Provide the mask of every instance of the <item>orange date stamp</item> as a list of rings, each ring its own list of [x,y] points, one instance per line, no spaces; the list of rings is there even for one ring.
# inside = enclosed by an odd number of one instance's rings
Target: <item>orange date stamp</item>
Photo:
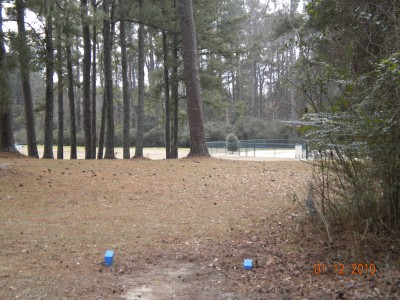
[[[315,275],[334,274],[342,276],[347,275],[372,275],[376,274],[377,270],[376,265],[372,263],[368,264],[364,263],[356,263],[348,264],[338,262],[334,263],[318,263],[314,264],[313,269],[313,274]]]

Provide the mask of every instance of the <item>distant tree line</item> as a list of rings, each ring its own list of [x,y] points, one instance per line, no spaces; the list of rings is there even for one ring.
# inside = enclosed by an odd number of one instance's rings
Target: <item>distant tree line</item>
[[[85,146],[85,158],[114,158],[114,145],[123,146],[125,158],[130,158],[129,147],[136,146],[134,157],[141,157],[143,146],[165,146],[167,158],[177,157],[179,146],[192,147],[196,130],[205,131],[205,138],[224,140],[227,134],[234,132],[240,139],[261,138],[291,138],[296,134],[279,122],[283,120],[298,120],[304,109],[304,97],[294,85],[293,68],[299,57],[299,31],[306,17],[299,13],[299,0],[290,0],[283,6],[275,1],[241,0],[227,1],[195,0],[192,8],[196,32],[189,33],[186,37],[196,37],[196,57],[190,64],[196,66],[201,89],[190,91],[194,84],[184,85],[189,76],[185,71],[185,33],[182,29],[183,9],[179,0],[147,1],[108,0],[104,1],[16,0],[2,2],[3,32],[1,36],[5,82],[2,87],[8,85],[8,94],[2,94],[2,123],[11,125],[2,127],[2,132],[6,132],[18,142],[27,144],[29,156],[38,157],[37,148],[38,141],[45,146],[44,157],[53,158],[53,145],[58,145],[57,158],[64,158],[63,145],[71,145],[71,158],[76,158],[76,146]],[[203,128],[193,125],[191,111],[202,112]],[[187,108],[194,96],[202,100],[202,106]],[[10,23],[18,25],[10,31]]]

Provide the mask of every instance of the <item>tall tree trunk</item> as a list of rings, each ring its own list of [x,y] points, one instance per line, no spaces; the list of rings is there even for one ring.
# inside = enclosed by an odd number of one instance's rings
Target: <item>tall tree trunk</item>
[[[184,69],[185,81],[187,97],[187,104],[191,144],[188,156],[210,156],[206,144],[204,125],[204,120],[201,96],[201,92],[197,59],[197,47],[195,26],[193,16],[192,0],[179,0],[179,11],[181,24],[182,42]]]
[[[290,89],[289,93],[291,108],[291,119],[293,120],[297,120],[298,118],[298,112],[296,98],[296,92],[293,85],[291,85],[289,89]],[[292,42],[292,44],[289,51],[289,60],[291,65],[294,65],[296,62],[296,53],[295,49],[296,39],[296,33],[294,27],[290,33],[289,41],[290,39]],[[290,17],[293,21],[295,14],[299,5],[299,0],[290,0]],[[294,83],[296,82],[296,78],[292,78],[292,82]]]
[[[114,146],[114,130],[113,107],[113,93],[112,70],[112,38],[111,29],[110,8],[110,4],[109,0],[103,0],[103,7],[104,15],[103,24],[104,44],[103,48],[104,54],[103,58],[104,62],[104,72],[105,88],[107,104],[106,109],[106,147],[105,158],[110,159],[115,159]]]
[[[12,114],[10,97],[4,93],[7,93],[4,79],[7,80],[6,78],[3,78],[3,74],[0,74],[0,85],[2,85],[0,89],[2,97],[0,105],[0,152],[17,152],[14,142],[12,123]],[[1,69],[0,73],[3,73],[4,69]],[[1,61],[0,66],[3,67]]]
[[[239,100],[243,100],[242,95],[242,90],[241,73],[241,67],[240,54],[237,53],[235,57],[236,58],[237,68],[235,79],[236,79],[236,88],[237,92],[236,94],[237,98],[235,99]]]
[[[231,77],[232,87],[232,100],[233,104],[237,99],[236,92],[236,86],[235,82],[236,78],[235,74],[235,70],[232,70],[231,73],[232,79]]]
[[[57,142],[58,146],[57,151],[57,159],[64,159],[63,143],[64,145],[64,87],[63,64],[62,43],[61,24],[57,23],[57,66],[58,88],[57,86],[58,94],[58,135]]]
[[[92,38],[93,47],[92,58],[92,100],[92,112],[91,110],[92,115],[91,117],[92,127],[91,125],[92,133],[91,150],[92,158],[95,159],[96,157],[96,144],[97,136],[96,127],[96,123],[97,113],[96,115],[97,103],[96,99],[97,91],[97,64],[96,60],[97,50],[97,30],[96,23],[94,21],[92,31],[93,29]],[[98,3],[94,0],[92,0],[93,14],[96,16]]]
[[[145,38],[144,33],[143,16],[144,4],[144,0],[139,0],[139,20],[140,20],[138,36],[138,45],[139,49],[138,62],[138,94],[137,117],[137,132],[136,139],[135,158],[143,158],[143,146],[144,124],[144,90],[145,86],[144,79],[145,56],[144,41]]]
[[[273,101],[272,103],[274,91],[274,68],[272,63],[270,64],[269,73],[269,107],[268,107],[271,112],[273,107]]]
[[[25,118],[26,126],[26,131],[28,151],[28,155],[32,157],[39,158],[37,147],[33,113],[33,105],[31,88],[30,79],[30,54],[29,49],[27,44],[27,40],[25,28],[25,22],[24,18],[25,12],[25,5],[23,0],[16,0],[15,4],[16,8],[18,31],[19,57],[20,63],[20,71],[24,101]]]
[[[155,48],[154,43],[153,32],[152,31],[148,31],[149,39],[149,43],[148,62],[149,60],[148,67],[148,73],[149,85],[154,87],[155,83],[156,85],[154,76],[155,66],[155,57],[154,59],[155,53]],[[156,118],[157,120],[161,120],[162,114],[163,105],[162,101],[159,101],[157,97],[154,105]]]
[[[104,87],[104,59],[100,59],[100,68],[99,72],[100,78],[100,86],[103,93],[102,98],[103,96],[103,101],[102,105],[101,114],[100,128],[99,135],[98,150],[97,159],[103,159],[104,155],[105,130],[106,120],[107,100],[106,95],[106,91]],[[104,49],[103,50],[98,52],[104,54]],[[97,48],[101,49],[100,48],[100,44]],[[104,48],[104,43],[103,42],[103,46]]]
[[[77,153],[76,130],[77,132],[76,123],[76,117],[74,91],[74,78],[72,62],[72,54],[70,37],[69,28],[66,31],[66,37],[67,43],[66,47],[67,63],[68,90],[69,109],[70,117],[70,146],[71,150],[70,155],[70,159],[77,159]]]
[[[258,87],[257,80],[257,64],[255,60],[256,59],[252,59],[251,74],[251,99],[250,103],[251,115],[252,117],[256,117],[257,115],[256,103],[257,91],[257,85]]]
[[[289,94],[291,106],[291,120],[297,120],[298,118],[298,111],[296,99],[296,93],[293,84],[289,83]],[[295,46],[296,45],[292,44],[289,51],[289,57],[290,65],[294,65],[296,61]],[[295,41],[296,39],[296,35],[293,28],[293,30],[290,34],[290,40]],[[291,77],[291,82],[294,83],[296,82],[296,78],[291,75],[287,75]],[[293,18],[294,12],[291,11],[291,15]],[[297,7],[294,3],[294,1],[291,1],[293,7],[294,4]]]
[[[130,91],[132,92],[136,91],[137,87],[136,74],[136,69],[135,58],[137,57],[132,54],[134,53],[129,52],[128,58],[129,78]],[[134,107],[132,107],[131,114],[131,121],[132,129],[136,129],[136,106],[132,103],[130,104]],[[129,22],[127,29],[127,33],[128,43],[130,45],[134,45],[133,38],[132,26]],[[130,101],[132,102],[132,95],[131,93]]]
[[[16,152],[14,141],[12,124],[12,120],[11,101],[6,63],[5,61],[6,57],[6,53],[4,39],[4,34],[2,28],[3,24],[2,13],[2,0],[0,0],[0,96],[0,151],[5,152]]]
[[[262,118],[264,114],[264,99],[263,90],[265,78],[264,77],[264,73],[265,67],[261,68],[259,65],[258,71],[259,75],[258,78],[259,82],[258,86],[259,90],[259,117]]]
[[[120,26],[120,37],[121,57],[122,73],[123,95],[123,159],[130,159],[130,141],[129,137],[130,119],[130,99],[131,99],[129,83],[128,78],[128,65],[126,35],[126,22],[124,21],[125,15],[125,0],[120,0],[120,15],[121,19]]]
[[[170,107],[170,103],[169,84],[168,61],[168,54],[167,35],[166,31],[163,31],[162,36],[163,47],[164,69],[164,90],[165,108],[165,112],[166,116],[165,121],[165,140],[166,154],[166,158],[168,159],[172,158],[171,151],[171,128]]]
[[[179,97],[178,93],[179,89],[178,66],[178,39],[177,34],[174,34],[173,39],[174,48],[173,49],[173,57],[172,80],[172,87],[171,96],[173,103],[173,121],[172,146],[171,150],[172,154],[172,158],[178,158],[178,148],[179,114]],[[174,3],[175,6],[175,0]]]
[[[54,51],[52,37],[53,39],[53,19],[53,10],[54,4],[52,0],[47,0],[46,3],[45,37],[46,53],[46,105],[45,120],[44,143],[44,149],[43,158],[54,159],[53,150],[53,125],[54,103],[53,79],[54,73]]]
[[[133,54],[131,53],[130,52],[129,59],[129,75],[130,85],[131,91],[135,91],[137,88],[136,71],[135,58]],[[128,36],[128,41],[130,45],[133,45],[134,44],[133,40],[133,36],[131,24],[129,24],[127,38]],[[135,114],[135,110],[133,110],[133,114]]]
[[[101,119],[100,125],[99,140],[99,147],[98,152],[97,159],[103,159],[104,153],[105,132],[106,119],[107,109],[107,94],[104,88],[103,93],[103,101]]]
[[[149,38],[149,66],[148,64],[149,76],[150,76],[153,71],[154,73],[155,67],[154,50],[154,43],[153,34],[150,30],[150,32],[148,32]]]
[[[76,106],[75,104],[76,110],[76,120],[77,132],[81,132],[82,128],[82,123],[81,102],[81,91],[80,93],[81,87],[81,75],[80,70],[81,72],[80,55],[80,48],[76,40],[75,50],[76,56],[77,54],[77,59],[75,67],[76,67],[76,76],[75,81],[76,79],[75,92],[75,100]]]
[[[88,7],[87,0],[81,0],[81,15],[84,50],[82,63],[83,75],[83,127],[85,139],[85,159],[92,159],[92,140],[91,103],[91,84],[90,86],[91,80],[90,74],[91,66],[91,44],[89,23],[88,16]]]

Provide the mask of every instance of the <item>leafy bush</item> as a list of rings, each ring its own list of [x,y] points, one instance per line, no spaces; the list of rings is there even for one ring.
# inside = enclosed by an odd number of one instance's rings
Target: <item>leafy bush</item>
[[[277,121],[267,121],[263,119],[259,118],[249,117],[245,117],[239,119],[235,127],[235,132],[237,136],[240,140],[267,139],[289,139],[290,136],[292,136],[291,132],[293,130]]]
[[[239,147],[239,141],[237,137],[233,134],[229,134],[226,138],[226,142],[227,150],[231,152],[232,153],[236,151],[238,151]]]
[[[319,34],[306,34],[308,39],[305,43],[304,54],[300,55],[297,82],[307,103],[308,108],[302,122],[302,132],[315,149],[319,149],[322,157],[315,161],[312,186],[314,192],[316,207],[320,216],[318,225],[325,230],[330,246],[335,246],[337,252],[342,248],[353,253],[353,259],[372,253],[367,244],[381,245],[385,247],[386,243],[381,244],[381,240],[370,243],[377,235],[398,235],[400,231],[400,151],[399,143],[400,135],[399,113],[400,109],[400,63],[398,25],[397,19],[388,19],[386,16],[398,11],[398,1],[384,1],[360,0],[348,1],[310,0],[307,6],[309,17],[308,28]],[[351,239],[351,246],[336,242],[346,238]],[[374,7],[373,12],[368,9]],[[374,249],[374,253],[381,252]]]
[[[165,146],[165,133],[163,129],[164,128],[158,127],[153,128],[148,132],[144,134],[144,145],[147,147],[161,147]]]
[[[399,96],[398,92],[400,88],[400,55],[395,54],[389,58],[384,59],[375,65],[375,70],[357,79],[351,81],[352,89],[346,96],[352,99],[354,103],[351,108],[343,111],[324,112],[306,115],[302,122],[307,128],[306,138],[316,147],[322,148],[321,154],[329,153],[316,162],[313,187],[317,192],[320,212],[330,224],[341,220],[347,225],[352,224],[361,231],[370,230],[378,231],[381,227],[390,228],[396,231],[400,230],[400,189],[399,185],[400,171],[400,150],[398,143],[400,136],[400,123],[397,118],[400,110]]]
[[[205,124],[205,132],[207,141],[224,141],[227,135],[230,130],[226,125],[225,123],[221,122],[209,122]]]

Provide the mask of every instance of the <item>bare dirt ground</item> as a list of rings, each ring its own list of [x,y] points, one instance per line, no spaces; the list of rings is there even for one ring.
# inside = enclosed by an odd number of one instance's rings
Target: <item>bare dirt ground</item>
[[[303,210],[292,200],[295,192],[300,200],[305,197],[311,170],[306,163],[298,161],[237,161],[217,159],[141,160],[94,160],[35,160],[23,156],[2,155],[0,161],[0,299],[277,299],[394,299],[399,297],[400,276],[396,265],[389,260],[362,262],[377,264],[377,274],[351,274],[351,262],[345,262],[346,274],[340,276],[332,272],[316,275],[313,269],[316,263],[330,264],[332,254],[311,224]],[[115,250],[114,265],[108,268],[102,264],[106,250]],[[242,269],[245,258],[253,259],[254,267],[251,271]],[[393,256],[397,253],[398,248],[393,248]]]

